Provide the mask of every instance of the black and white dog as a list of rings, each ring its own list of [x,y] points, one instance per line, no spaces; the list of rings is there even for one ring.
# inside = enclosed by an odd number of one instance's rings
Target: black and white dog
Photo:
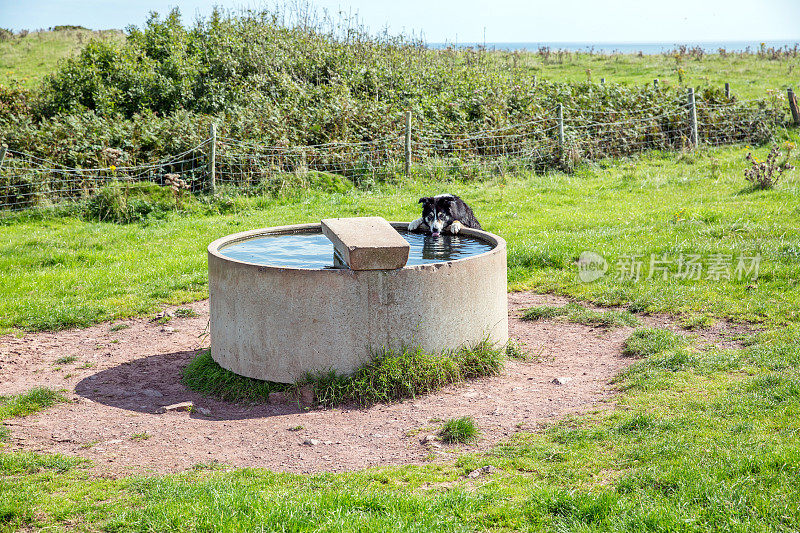
[[[471,208],[461,199],[457,196],[449,194],[444,194],[431,197],[425,197],[418,199],[423,205],[422,217],[411,222],[408,227],[409,231],[414,231],[424,225],[433,237],[438,237],[441,232],[446,231],[456,235],[464,227],[476,229],[482,229]]]

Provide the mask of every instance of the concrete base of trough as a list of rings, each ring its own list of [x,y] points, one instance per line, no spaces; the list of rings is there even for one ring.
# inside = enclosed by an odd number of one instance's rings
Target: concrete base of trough
[[[221,255],[218,249],[226,244],[261,235],[321,231],[320,223],[257,230],[229,236],[213,242],[208,249],[209,271],[211,355],[220,365],[240,375],[277,382],[294,382],[306,374],[333,370],[342,374],[350,373],[369,360],[381,348],[401,349],[405,346],[418,346],[430,354],[455,349],[487,339],[502,345],[508,340],[506,246],[504,239],[486,232],[464,229],[464,234],[476,236],[494,244],[492,251],[460,260],[399,268],[394,270],[302,269],[261,266],[236,261]],[[392,223],[395,228],[407,228],[407,223]]]

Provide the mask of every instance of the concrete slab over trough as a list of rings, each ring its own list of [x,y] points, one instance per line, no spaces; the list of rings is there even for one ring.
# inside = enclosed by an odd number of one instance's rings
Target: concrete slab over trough
[[[322,232],[333,244],[336,251],[344,262],[353,270],[390,270],[405,267],[410,251],[410,244],[382,217],[326,218],[321,221]]]

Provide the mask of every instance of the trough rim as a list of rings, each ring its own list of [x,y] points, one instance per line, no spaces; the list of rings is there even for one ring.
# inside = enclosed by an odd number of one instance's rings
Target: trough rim
[[[208,254],[220,260],[262,269],[289,270],[339,273],[352,271],[348,268],[308,268],[300,267],[267,265],[249,262],[231,258],[220,253],[220,248],[263,235],[284,235],[321,232],[321,222],[316,223],[296,224],[255,229],[227,235],[219,238],[210,243],[207,248]],[[506,241],[498,235],[485,231],[465,227],[458,233],[470,236],[476,237],[493,245],[492,249],[482,253],[463,258],[419,265],[407,265],[398,269],[388,269],[393,271],[410,270],[435,270],[446,264],[460,263],[484,257],[498,253],[506,253]],[[393,228],[408,230],[409,222],[389,221]]]

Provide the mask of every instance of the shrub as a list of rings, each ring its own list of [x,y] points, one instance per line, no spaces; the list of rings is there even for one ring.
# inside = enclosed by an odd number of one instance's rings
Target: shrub
[[[94,195],[90,197],[86,204],[85,215],[88,219],[105,222],[112,222],[121,224],[144,221],[150,218],[164,218],[170,212],[176,209],[176,200],[167,188],[148,182],[131,183],[116,181],[112,181],[105,185]]]
[[[752,184],[753,189],[771,189],[776,185],[783,173],[794,168],[788,161],[790,156],[793,145],[787,142],[786,145],[787,152],[784,161],[778,162],[781,152],[778,146],[774,145],[764,161],[759,160],[750,153],[747,154],[746,158],[751,164],[750,168],[745,170],[745,179]]]

